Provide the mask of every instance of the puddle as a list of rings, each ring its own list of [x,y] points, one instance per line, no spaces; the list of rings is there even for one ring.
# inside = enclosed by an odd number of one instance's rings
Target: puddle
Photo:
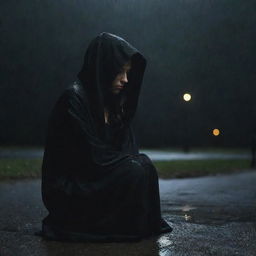
[[[163,248],[159,250],[159,256],[170,256],[174,255],[170,249],[171,248]]]
[[[172,211],[176,211],[189,212],[189,211],[197,209],[197,207],[189,205],[185,205],[181,206],[180,205],[168,204],[169,203],[165,204],[167,206],[168,210]]]
[[[222,225],[231,222],[255,222],[256,218],[255,213],[253,208],[246,211],[241,211],[240,207],[234,208],[230,206],[223,207],[217,206],[200,206],[184,205],[180,205],[182,206],[172,204],[168,204],[165,209],[162,210],[162,214],[166,216],[166,219],[172,222],[186,222],[198,224],[217,225]]]
[[[173,255],[171,249],[174,245],[173,246],[173,241],[169,239],[171,238],[166,235],[161,236],[157,241],[157,243],[159,250],[159,256],[169,256]]]
[[[181,211],[186,212],[190,212],[188,211],[194,210],[197,208],[189,205],[186,205],[181,207]]]

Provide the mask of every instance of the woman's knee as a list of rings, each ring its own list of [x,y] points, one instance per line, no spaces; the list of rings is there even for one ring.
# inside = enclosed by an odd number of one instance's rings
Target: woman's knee
[[[147,169],[149,171],[153,174],[151,175],[158,177],[158,174],[156,169],[153,163],[149,157],[145,154],[141,153],[143,154],[139,154],[140,159],[142,163]]]
[[[146,154],[142,153],[141,152],[138,156],[142,162],[148,164],[152,164],[153,165],[152,161],[151,160]]]
[[[129,159],[129,161],[127,162],[125,167],[128,171],[130,176],[134,176],[135,179],[135,177],[137,178],[141,178],[139,177],[143,178],[145,174],[145,168],[139,160],[133,157],[134,158]]]

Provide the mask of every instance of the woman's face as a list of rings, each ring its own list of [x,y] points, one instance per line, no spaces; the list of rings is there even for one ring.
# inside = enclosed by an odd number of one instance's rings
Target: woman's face
[[[130,72],[131,66],[131,61],[129,61],[122,67],[120,71],[116,76],[111,85],[111,92],[114,94],[119,94],[121,90],[123,90],[125,84],[128,83],[128,79],[127,77],[129,70]]]

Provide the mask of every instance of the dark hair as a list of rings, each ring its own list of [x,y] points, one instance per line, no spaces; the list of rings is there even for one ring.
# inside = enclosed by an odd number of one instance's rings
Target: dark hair
[[[105,105],[107,112],[108,110],[109,123],[113,125],[115,125],[122,126],[123,122],[124,114],[124,110],[123,105],[125,100],[125,96],[123,92],[121,92],[117,95],[115,95],[110,92],[109,97],[107,97],[106,105]]]

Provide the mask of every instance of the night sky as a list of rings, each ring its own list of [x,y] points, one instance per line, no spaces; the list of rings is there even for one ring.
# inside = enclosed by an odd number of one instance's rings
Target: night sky
[[[142,52],[148,61],[137,114],[134,123],[134,128],[141,146],[181,146],[187,143],[192,146],[250,146],[252,134],[256,132],[256,102],[254,98],[256,94],[256,84],[255,59],[256,55],[255,32],[256,17],[255,12],[256,0],[160,0],[104,0],[100,1],[90,0],[60,0],[56,1],[46,0],[28,0],[24,1],[10,0],[0,2],[0,52],[1,56],[0,83],[0,144],[40,145],[44,143],[48,116],[56,100],[64,89],[74,81],[81,67],[86,49],[92,38],[104,31],[116,34],[124,38]],[[191,101],[185,102],[182,97],[185,92],[191,93],[192,97]],[[220,135],[216,137],[211,134],[214,128],[220,129]]]

